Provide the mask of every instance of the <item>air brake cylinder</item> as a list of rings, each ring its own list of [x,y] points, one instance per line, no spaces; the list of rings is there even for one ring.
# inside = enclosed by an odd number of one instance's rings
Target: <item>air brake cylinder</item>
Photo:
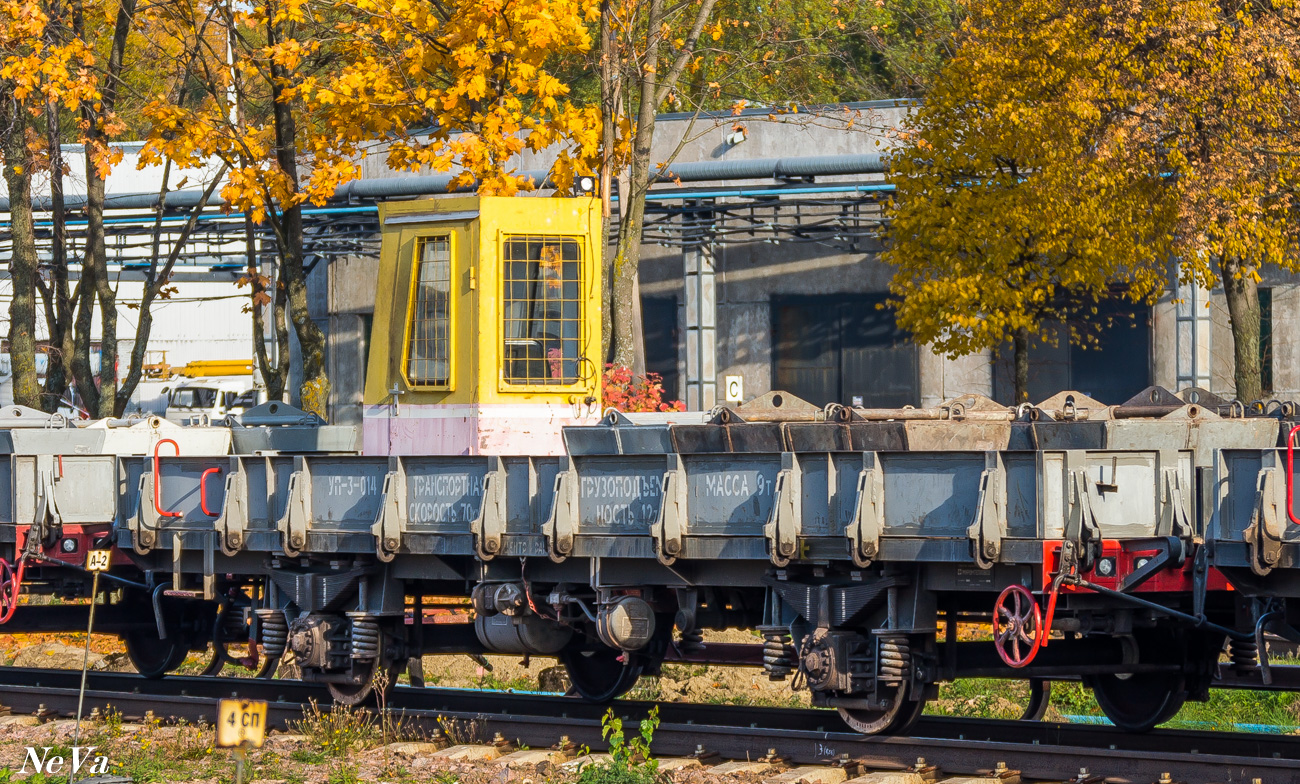
[[[601,640],[608,646],[626,651],[635,651],[644,647],[650,642],[655,630],[655,618],[653,610],[648,603],[639,597],[629,596],[621,596],[602,606],[597,617],[597,632]]]
[[[514,617],[498,613],[490,615],[478,615],[475,619],[475,631],[481,643],[490,650],[497,653],[551,655],[557,653],[567,645],[573,636],[572,628],[549,621],[533,614]]]

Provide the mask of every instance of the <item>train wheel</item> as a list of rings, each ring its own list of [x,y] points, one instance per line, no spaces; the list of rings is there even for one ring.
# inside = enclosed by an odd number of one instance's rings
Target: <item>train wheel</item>
[[[156,635],[137,632],[128,632],[123,638],[129,660],[141,676],[150,679],[158,679],[180,666],[188,655],[190,645],[173,634],[165,640],[158,639]]]
[[[1188,696],[1182,673],[1138,673],[1125,678],[1112,674],[1085,676],[1084,683],[1091,688],[1104,714],[1116,726],[1129,732],[1145,732],[1175,716]]]
[[[223,643],[218,642],[214,644],[212,656],[207,666],[200,673],[201,676],[216,676],[223,670],[225,665],[230,658]]]
[[[271,679],[276,675],[281,658],[278,656],[272,657],[268,656],[264,656],[259,668],[253,677],[260,679]]]
[[[860,733],[868,735],[901,733],[910,727],[922,714],[926,703],[925,699],[912,699],[908,693],[908,683],[900,683],[890,708],[883,710],[875,710],[840,708],[838,710],[840,716],[851,728]]]
[[[1050,702],[1051,690],[1051,681],[1035,678],[1029,680],[1030,695],[1029,700],[1020,719],[1030,721],[1041,721],[1045,715]]]
[[[373,695],[377,687],[382,685],[384,695],[388,694],[395,684],[398,676],[406,667],[406,661],[395,662],[387,666],[382,682],[376,677],[380,666],[378,660],[373,660],[366,672],[366,676],[363,681],[349,683],[329,681],[326,685],[335,703],[350,706],[361,704]]]
[[[607,648],[585,651],[570,647],[560,652],[558,658],[565,667],[574,691],[585,700],[595,703],[605,703],[624,695],[634,687],[644,670],[644,665],[631,654],[624,654],[616,650]]]

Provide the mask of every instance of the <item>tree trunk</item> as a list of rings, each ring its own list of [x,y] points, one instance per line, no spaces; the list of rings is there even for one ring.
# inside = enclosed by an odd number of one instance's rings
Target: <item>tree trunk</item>
[[[103,218],[106,185],[105,178],[97,173],[92,144],[87,144],[87,199],[86,203],[87,225],[86,257],[83,263],[83,273],[90,272],[95,300],[100,312],[100,367],[95,396],[86,398],[87,408],[93,417],[102,418],[117,416],[122,412],[114,410],[117,387],[117,319],[116,292],[108,275],[106,242]],[[106,143],[106,139],[100,138],[99,142]]]
[[[1028,386],[1029,380],[1029,347],[1030,337],[1028,328],[1020,328],[1013,334],[1014,389],[1015,398],[1014,403],[1018,405],[1029,402]]]
[[[326,418],[330,387],[327,371],[325,337],[310,316],[303,256],[303,230],[301,208],[295,204],[283,210],[280,219],[282,228],[276,239],[283,244],[280,250],[282,277],[286,292],[290,319],[298,337],[303,365],[303,380],[300,389],[300,399],[303,410]],[[272,101],[275,128],[277,164],[289,179],[295,194],[298,190],[296,138],[296,122],[290,102],[283,95],[284,89],[292,84],[292,75],[273,59],[270,66]],[[267,29],[269,46],[273,47],[282,41],[279,26],[272,14]]]
[[[4,103],[4,127],[3,132],[4,175],[10,198],[10,228],[12,240],[10,271],[13,291],[10,309],[9,350],[13,380],[13,397],[16,404],[39,409],[41,405],[35,362],[36,277],[39,272],[31,202],[31,177],[32,163],[27,144],[28,115],[21,103],[11,98]]]
[[[663,0],[651,0],[646,33],[646,48],[639,71],[638,106],[629,164],[627,193],[620,192],[620,208],[623,218],[620,223],[619,241],[613,265],[613,283],[614,365],[632,368],[639,353],[637,343],[643,340],[636,318],[635,298],[638,288],[635,284],[638,277],[646,194],[651,180],[650,161],[656,118],[657,67],[662,40]]]
[[[613,28],[613,11],[610,0],[602,0],[601,7],[599,68],[601,80],[602,152],[600,171],[600,194],[602,202],[601,234],[598,246],[602,267],[602,332],[600,368],[603,375],[604,364],[610,361],[613,341],[613,320],[612,279],[613,257],[617,252],[617,247],[611,252],[609,240],[609,232],[612,212],[611,201],[614,176],[614,156],[617,145],[617,120],[621,105],[619,85],[621,80],[621,69],[617,68],[618,47]]]
[[[286,380],[282,365],[278,364],[273,367],[267,351],[265,313],[269,304],[273,315],[274,337],[278,346],[279,336],[283,331],[283,305],[277,295],[278,290],[273,281],[268,294],[267,279],[261,273],[257,247],[257,240],[251,215],[245,214],[245,235],[248,277],[250,281],[250,308],[252,317],[255,360],[267,392],[268,400],[283,401]]]
[[[144,363],[152,328],[152,306],[170,280],[175,266],[186,243],[198,224],[199,219],[221,180],[225,176],[228,166],[223,165],[210,180],[197,204],[193,207],[186,223],[172,242],[167,258],[160,262],[158,257],[161,251],[161,218],[165,205],[165,194],[170,166],[170,161],[164,172],[163,183],[159,198],[159,214],[155,229],[152,260],[139,306],[139,317],[128,369],[116,394],[115,412],[120,416],[125,410],[143,374]]]
[[[116,110],[116,101],[131,24],[135,8],[135,0],[121,0],[116,13],[113,38],[100,88],[100,102],[83,102],[84,118],[86,122],[86,200],[87,234],[83,276],[89,273],[97,306],[100,310],[101,343],[100,347],[101,365],[98,377],[98,390],[83,390],[93,394],[86,401],[92,416],[103,418],[121,415],[117,393],[117,320],[116,291],[108,276],[104,218],[106,183],[96,159],[100,153],[106,155],[109,141],[103,122]],[[89,340],[89,329],[83,336]]]
[[[1239,258],[1220,259],[1220,270],[1229,312],[1234,345],[1234,377],[1237,399],[1246,402],[1259,400],[1263,398],[1260,343],[1261,331],[1261,317],[1258,288],[1253,269],[1243,269]]]
[[[69,293],[69,281],[66,248],[66,227],[63,162],[61,147],[61,126],[58,108],[54,102],[46,102],[46,128],[50,162],[50,180],[52,233],[50,279],[48,286],[38,277],[36,282],[41,291],[49,339],[46,353],[47,367],[42,399],[42,408],[51,413],[57,411],[60,402],[69,385],[68,362],[73,350],[72,305]]]

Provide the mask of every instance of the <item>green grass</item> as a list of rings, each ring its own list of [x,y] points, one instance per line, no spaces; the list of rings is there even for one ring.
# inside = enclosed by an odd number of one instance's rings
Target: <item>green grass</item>
[[[1211,691],[1209,701],[1205,703],[1187,702],[1174,718],[1162,726],[1178,728],[1213,729],[1231,730],[1236,725],[1254,724],[1293,728],[1300,724],[1300,693],[1216,689]],[[988,679],[968,679],[940,685],[938,698],[927,705],[926,714],[987,718],[1014,719],[1019,717],[1029,698],[1029,687],[1026,682]],[[1070,716],[1100,716],[1104,715],[1089,689],[1078,683],[1053,682],[1046,721],[1064,721]]]

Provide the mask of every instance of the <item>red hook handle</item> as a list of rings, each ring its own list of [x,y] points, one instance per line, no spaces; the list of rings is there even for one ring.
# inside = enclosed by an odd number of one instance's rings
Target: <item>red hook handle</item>
[[[1293,473],[1295,438],[1296,433],[1300,430],[1300,425],[1296,425],[1289,432],[1287,436],[1286,455],[1286,493],[1287,515],[1291,523],[1300,525],[1300,520],[1294,512],[1293,500],[1294,486]]]
[[[213,474],[221,474],[221,467],[213,467],[207,469],[202,472],[200,482],[200,505],[204,514],[211,517],[218,517],[220,513],[211,511],[208,506],[206,500],[206,482],[209,476]]]
[[[15,566],[11,566],[7,561],[0,559],[0,625],[4,624],[11,620],[19,603],[19,599],[25,568],[26,557],[20,557]]]
[[[180,451],[177,442],[171,439],[161,439],[156,443],[153,453],[153,492],[154,496],[153,500],[155,511],[159,517],[183,517],[180,512],[169,512],[162,509],[161,502],[161,478],[159,456],[160,448],[165,444],[169,444],[175,449],[175,456],[179,457]]]

